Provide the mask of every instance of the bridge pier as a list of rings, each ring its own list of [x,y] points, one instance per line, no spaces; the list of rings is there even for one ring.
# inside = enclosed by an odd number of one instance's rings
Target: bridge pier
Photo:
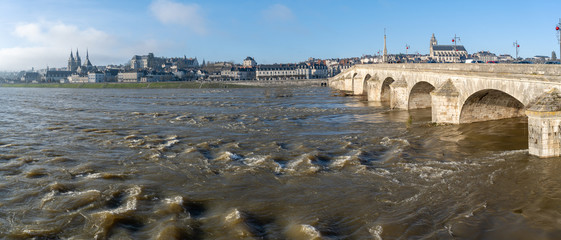
[[[459,124],[461,110],[460,105],[459,92],[451,81],[452,80],[447,80],[441,87],[431,92],[431,99],[432,105],[431,109],[432,117],[432,121],[436,123],[444,123]]]
[[[369,80],[366,85],[366,93],[368,101],[376,102],[380,102],[381,100],[381,93],[379,89],[381,84],[379,81]]]
[[[526,115],[528,116],[528,138],[529,154],[537,156],[541,158],[554,157],[561,156],[561,92],[556,88],[555,88],[537,98],[538,100],[530,104],[526,111]]]
[[[390,107],[394,109],[407,109],[408,99],[407,83],[403,80],[397,80],[390,85],[391,90]]]

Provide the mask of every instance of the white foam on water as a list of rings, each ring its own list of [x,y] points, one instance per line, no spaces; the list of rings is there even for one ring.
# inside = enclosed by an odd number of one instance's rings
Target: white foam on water
[[[404,169],[418,174],[418,176],[425,180],[429,181],[430,180],[435,180],[441,179],[446,176],[453,174],[455,171],[449,169],[445,169],[436,167],[422,165],[410,163],[407,163],[403,164]]]
[[[100,173],[90,173],[92,174],[88,174],[84,176],[84,178],[91,179],[98,179],[102,177],[102,174]]]
[[[302,173],[315,173],[319,171],[320,169],[321,168],[317,166],[312,163],[308,156],[308,154],[304,154],[300,159],[294,160],[289,162],[286,166],[287,171],[291,172]]]
[[[380,143],[383,146],[388,147],[393,145],[396,144],[404,146],[409,146],[410,144],[407,139],[402,139],[396,138],[398,139],[392,139],[388,137],[384,137]]]
[[[141,192],[141,188],[138,186],[134,186],[133,188],[127,189],[128,197],[125,205],[111,211],[112,213],[117,214],[121,214],[136,210],[137,208],[137,201],[139,196]]]
[[[232,224],[239,223],[241,220],[242,222],[242,214],[238,209],[234,209],[224,217],[224,221],[228,224]]]
[[[320,232],[317,229],[310,225],[305,224],[301,224],[300,227],[301,232],[308,236],[309,236],[310,239],[314,239],[322,237],[321,236]]]
[[[289,224],[286,229],[285,233],[288,239],[297,239],[316,240],[320,240],[321,238],[321,234],[316,228],[311,225],[307,224]]]
[[[233,161],[239,161],[244,159],[244,157],[238,154],[230,152],[231,151],[225,151],[221,153],[220,153],[216,159],[214,160],[220,161],[224,161],[228,162]]]
[[[359,166],[360,162],[357,158],[357,157],[360,153],[360,151],[352,151],[354,152],[349,155],[336,157],[332,162],[329,167],[331,169],[335,169],[339,170],[349,166]]]
[[[167,204],[183,204],[184,200],[182,196],[176,196],[172,198],[165,198],[163,201]]]
[[[267,158],[262,156],[257,156],[259,157],[251,157],[244,159],[243,158],[243,163],[247,165],[248,166],[253,167],[262,166],[266,164]]]
[[[368,230],[372,236],[375,240],[382,240],[381,234],[383,233],[383,227],[380,225],[376,225],[368,228]]]

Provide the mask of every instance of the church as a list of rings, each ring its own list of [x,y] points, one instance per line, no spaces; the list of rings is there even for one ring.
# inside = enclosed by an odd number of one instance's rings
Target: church
[[[463,45],[438,45],[437,41],[433,32],[430,42],[430,58],[437,62],[453,62],[455,63],[464,61],[467,58],[468,54],[466,50]]]
[[[73,56],[73,52],[71,50],[70,56],[68,60],[68,63],[67,70],[73,73],[76,73],[80,75],[84,75],[93,70],[94,70],[94,66],[91,63],[89,59],[89,54],[87,50],[86,59],[83,65],[81,63],[81,57],[80,59],[78,48],[76,52],[76,57]]]

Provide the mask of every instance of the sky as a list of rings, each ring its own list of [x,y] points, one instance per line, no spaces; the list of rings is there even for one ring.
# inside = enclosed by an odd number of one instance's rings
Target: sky
[[[531,57],[538,55],[551,56],[552,50],[560,57],[556,27],[561,17],[561,1],[473,0],[467,1],[413,0],[409,1],[385,0],[290,0],[280,1],[258,0],[210,0],[200,1],[178,0],[0,0],[0,71],[12,71],[66,66],[70,51],[78,50],[83,61],[87,50],[91,62],[95,65],[124,64],[135,55],[145,55],[149,53],[163,57],[195,57],[200,61],[233,61],[240,64],[247,56],[254,57],[259,64],[287,63],[304,61],[311,57],[324,59],[333,58],[359,57],[366,54],[374,55],[383,50],[384,28],[387,35],[388,54],[406,53],[406,45],[410,46],[408,53],[428,54],[430,37],[434,32],[439,44],[451,44],[455,34],[460,38],[459,44],[464,45],[468,52],[489,51],[494,53],[515,55],[514,41],[520,45],[519,57]]]

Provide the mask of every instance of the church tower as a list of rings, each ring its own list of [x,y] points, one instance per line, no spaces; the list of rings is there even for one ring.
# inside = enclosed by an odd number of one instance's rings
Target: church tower
[[[71,52],[70,56],[68,60],[68,64],[67,69],[69,71],[75,71],[75,60],[73,56],[72,49]]]
[[[79,55],[78,49],[77,48],[75,63],[77,69],[79,66],[81,66],[81,59]]]
[[[437,41],[433,32],[430,42],[430,56],[433,57],[434,55],[433,46],[438,45]]]
[[[84,65],[88,71],[92,70],[93,66],[90,61],[89,58],[89,52],[87,49],[86,59],[84,63]]]

